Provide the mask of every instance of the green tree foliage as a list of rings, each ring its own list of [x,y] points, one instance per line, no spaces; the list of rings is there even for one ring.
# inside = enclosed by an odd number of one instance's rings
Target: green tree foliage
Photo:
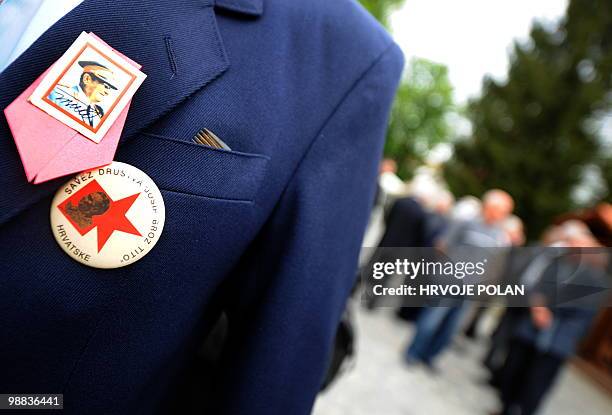
[[[406,74],[399,87],[392,111],[385,149],[385,156],[394,159],[398,164],[398,175],[404,179],[411,178],[416,168],[423,164],[427,154],[436,144],[449,141],[451,136],[447,120],[448,113],[453,110],[452,95],[452,88],[449,80],[447,67],[422,59],[413,59],[406,68]],[[389,18],[392,12],[404,4],[405,0],[359,0],[384,26],[389,27]]]
[[[405,179],[411,177],[415,169],[423,164],[428,153],[437,144],[449,141],[451,134],[447,118],[448,114],[453,110],[452,93],[452,87],[449,80],[447,67],[422,59],[413,59],[407,69],[405,77],[399,88],[392,110],[385,148],[385,156],[395,159],[398,164],[398,174]]]
[[[382,24],[387,28],[389,24],[389,17],[393,11],[400,7],[406,0],[360,0],[360,3]]]
[[[533,239],[556,216],[578,206],[572,197],[577,187],[582,186],[585,171],[599,170],[610,188],[612,177],[612,159],[597,131],[595,120],[605,114],[610,114],[612,97],[612,3],[608,0],[571,0],[565,17],[557,28],[534,24],[529,41],[523,44],[515,44],[507,79],[504,83],[485,78],[481,97],[469,104],[469,114],[473,127],[472,137],[456,144],[454,156],[445,167],[445,176],[453,192],[459,196],[467,194],[480,195],[487,189],[495,187],[507,190],[515,197],[518,214],[526,223],[529,234]]]

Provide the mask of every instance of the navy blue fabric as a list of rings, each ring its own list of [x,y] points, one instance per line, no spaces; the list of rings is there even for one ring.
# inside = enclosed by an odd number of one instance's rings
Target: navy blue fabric
[[[0,109],[5,107],[64,51],[82,30],[94,32],[118,50],[142,64],[148,78],[134,98],[116,158],[145,170],[161,188],[166,206],[166,227],[156,247],[143,259],[129,267],[113,270],[90,269],[67,257],[53,239],[48,218],[52,194],[65,179],[39,186],[27,185],[4,115],[0,120],[0,248],[0,393],[65,393],[65,414],[131,414],[164,412],[173,407],[180,394],[179,386],[201,342],[222,310],[228,313],[230,332],[213,396],[206,403],[214,414],[309,414],[322,379],[335,330],[355,275],[356,261],[374,190],[389,109],[403,65],[402,54],[382,28],[353,0],[222,0],[216,8],[211,1],[197,0],[112,2],[108,0],[86,0],[52,28],[0,76]],[[200,128],[209,128],[232,148],[232,152],[209,149],[188,143]]]
[[[141,138],[146,140],[146,145],[128,145],[121,149],[121,160],[129,164],[136,165],[150,176],[159,187],[169,190],[213,198],[240,201],[252,202],[258,190],[265,173],[269,157],[262,155],[217,149],[182,140],[152,134],[144,133]]]

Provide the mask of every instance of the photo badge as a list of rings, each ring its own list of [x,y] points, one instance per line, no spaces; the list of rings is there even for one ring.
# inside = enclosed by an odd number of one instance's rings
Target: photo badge
[[[165,218],[165,209],[162,195],[152,179],[140,170],[130,165],[114,161],[112,164],[79,174],[59,189],[52,202],[50,216],[52,231],[57,242],[68,255],[77,261],[94,268],[116,268],[130,265],[147,255],[158,241],[163,229]]]
[[[83,32],[54,65],[28,99],[31,103],[69,127],[98,144],[131,99],[146,77],[140,70],[121,56],[111,48],[90,34]]]

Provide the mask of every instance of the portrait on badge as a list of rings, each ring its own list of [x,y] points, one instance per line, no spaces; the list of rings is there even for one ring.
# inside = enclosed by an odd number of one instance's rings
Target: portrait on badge
[[[114,72],[106,66],[96,61],[79,61],[78,65],[83,69],[77,79],[77,71],[71,71],[56,84],[47,98],[51,103],[71,114],[77,116],[78,120],[94,128],[98,125],[104,116],[105,110],[116,98],[116,92],[118,88],[114,86],[115,80]]]
[[[57,62],[30,97],[30,102],[60,121],[95,142],[99,142],[103,137],[144,79],[145,75],[106,45],[89,34],[83,33]]]
[[[78,123],[95,131],[103,121],[106,113],[112,111],[119,98],[133,79],[133,75],[114,63],[91,45],[86,45],[82,51],[66,69],[58,80],[49,88],[50,92],[43,98],[47,102]]]

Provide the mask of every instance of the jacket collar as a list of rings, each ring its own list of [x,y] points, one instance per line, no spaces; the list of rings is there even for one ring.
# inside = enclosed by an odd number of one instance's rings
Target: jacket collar
[[[262,0],[178,0],[168,1],[132,0],[119,5],[109,0],[85,0],[48,30],[20,57],[0,74],[0,172],[0,224],[5,222],[28,206],[40,200],[52,192],[67,179],[62,178],[40,185],[32,185],[28,183],[3,112],[6,107],[66,50],[82,31],[93,32],[114,48],[140,64],[147,78],[133,99],[121,139],[124,142],[178,105],[189,96],[221,76],[228,69],[229,64],[215,19],[214,6],[226,8],[236,13],[256,15],[262,11]],[[44,146],[44,136],[40,143]]]
[[[263,4],[264,0],[216,0],[215,7],[220,8],[241,14],[244,14],[254,16],[260,16],[263,12]]]

